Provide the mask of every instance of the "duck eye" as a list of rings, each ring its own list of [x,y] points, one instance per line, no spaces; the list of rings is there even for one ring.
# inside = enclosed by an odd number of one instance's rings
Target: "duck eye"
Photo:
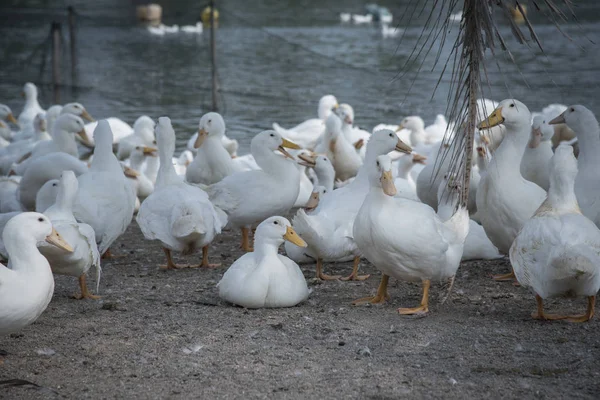
[[[274,221],[274,224],[277,225],[279,224],[278,221]]]
[[[380,166],[380,162],[378,161],[376,162],[377,166]]]
[[[391,133],[388,135],[391,137],[393,137],[393,134]]]
[[[572,112],[574,112],[575,111],[573,107],[569,110]]]
[[[39,222],[43,222],[45,220],[41,217],[39,217],[38,220]]]
[[[510,106],[512,109],[515,105],[514,104],[510,104]]]
[[[57,185],[57,183],[53,183],[53,185],[51,186],[56,187]]]
[[[276,136],[272,133],[269,135],[272,137]]]
[[[213,121],[210,119],[209,118],[208,123],[211,123]]]

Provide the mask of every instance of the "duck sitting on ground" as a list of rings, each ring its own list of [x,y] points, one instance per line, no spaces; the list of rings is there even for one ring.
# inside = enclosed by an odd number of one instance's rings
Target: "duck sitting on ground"
[[[532,289],[536,296],[537,304],[537,312],[531,315],[535,318],[547,320],[565,319],[572,322],[586,322],[594,316],[596,295],[600,287],[600,231],[591,220],[582,214],[575,196],[574,184],[577,174],[577,162],[574,156],[572,147],[568,145],[560,145],[553,156],[550,177],[550,186],[547,199],[538,209],[533,217],[526,222],[510,249],[510,260],[518,280],[521,285]],[[588,300],[587,312],[583,315],[567,316],[545,314],[543,308],[543,299],[564,295],[585,296]]]
[[[7,223],[2,235],[4,244],[8,252],[10,260],[7,267],[0,264],[0,319],[0,336],[17,331],[34,322],[47,307],[52,297],[54,289],[54,279],[47,259],[37,249],[37,243],[45,241],[68,252],[73,251],[70,245],[62,239],[53,227],[48,217],[38,213],[26,212],[14,217]]]
[[[308,298],[309,292],[304,276],[296,263],[283,255],[278,254],[278,249],[284,241],[289,241],[300,247],[306,247],[306,243],[298,236],[287,219],[278,216],[274,216],[263,221],[256,229],[254,244],[254,252],[246,253],[232,264],[217,285],[220,297],[228,302],[247,308],[280,307],[292,307]]]

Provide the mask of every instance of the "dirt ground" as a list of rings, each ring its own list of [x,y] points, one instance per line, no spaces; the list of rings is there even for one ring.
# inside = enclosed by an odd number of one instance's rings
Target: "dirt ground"
[[[134,223],[113,249],[125,257],[105,262],[100,301],[70,299],[76,287],[75,278],[57,277],[54,299],[39,320],[19,333],[0,338],[4,361],[0,368],[0,397],[9,399],[76,398],[110,399],[115,398],[352,398],[370,399],[415,398],[600,398],[600,340],[598,319],[582,324],[534,321],[530,316],[536,303],[529,290],[489,279],[492,273],[509,271],[507,261],[462,263],[452,295],[443,306],[437,301],[445,293],[440,285],[433,287],[429,316],[423,317],[401,317],[395,310],[401,306],[416,306],[420,298],[420,286],[397,281],[390,285],[391,302],[380,306],[351,306],[351,300],[375,293],[381,274],[365,261],[361,264],[362,271],[373,274],[367,282],[313,282],[314,265],[301,266],[313,289],[308,301],[294,308],[249,310],[228,305],[219,299],[215,287],[226,267],[241,255],[238,232],[226,232],[211,249],[212,261],[224,263],[222,268],[210,270],[187,269],[172,271],[159,270],[157,265],[165,260],[158,242],[146,242]],[[548,302],[546,310],[578,312],[585,309],[585,299]],[[326,273],[349,274],[350,264],[328,264]],[[178,258],[180,262],[199,262],[198,257]]]

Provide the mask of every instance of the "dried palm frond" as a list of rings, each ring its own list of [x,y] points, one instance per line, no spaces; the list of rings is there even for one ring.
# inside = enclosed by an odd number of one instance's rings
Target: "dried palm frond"
[[[457,128],[455,132],[447,131],[444,140],[450,146],[440,146],[440,152],[436,162],[436,169],[443,164],[446,157],[450,157],[450,171],[462,181],[461,205],[467,205],[468,199],[474,139],[479,115],[491,113],[492,110],[478,110],[477,99],[483,97],[483,82],[488,82],[485,61],[485,51],[489,50],[493,58],[496,59],[498,48],[507,55],[512,62],[516,64],[503,36],[494,19],[494,12],[499,11],[510,25],[512,34],[520,44],[530,44],[526,32],[538,48],[543,52],[543,47],[526,13],[523,1],[495,0],[438,0],[416,1],[415,0],[409,18],[414,14],[418,4],[423,6],[421,12],[430,6],[431,10],[418,40],[406,64],[420,63],[419,72],[423,62],[435,45],[439,46],[434,65],[440,62],[441,49],[446,45],[447,33],[450,29],[450,17],[463,4],[462,18],[460,24],[460,30],[452,46],[452,50],[444,65],[441,75],[434,90],[438,87],[449,66],[451,70],[451,80],[446,113],[450,121],[454,121]],[[571,0],[529,0],[535,10],[543,15],[554,24],[561,33],[560,21],[577,20]],[[510,14],[515,11],[519,11],[522,16],[523,24],[519,25]],[[405,15],[409,15],[410,4]]]

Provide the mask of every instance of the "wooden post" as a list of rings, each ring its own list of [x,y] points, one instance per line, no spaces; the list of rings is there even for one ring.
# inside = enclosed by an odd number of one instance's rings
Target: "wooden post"
[[[57,22],[52,22],[52,68],[53,84],[54,104],[60,104],[60,87],[61,75],[60,71],[61,67],[61,50],[60,46],[61,36],[61,24]]]
[[[75,86],[76,75],[77,71],[76,36],[76,17],[74,8],[70,5],[67,9],[68,13],[68,22],[70,45],[71,67],[72,85]]]
[[[212,111],[218,111],[217,92],[217,81],[216,58],[215,33],[215,21],[214,14],[215,6],[214,1],[211,0],[209,3],[211,10],[210,20],[211,38],[211,57],[212,79]]]

